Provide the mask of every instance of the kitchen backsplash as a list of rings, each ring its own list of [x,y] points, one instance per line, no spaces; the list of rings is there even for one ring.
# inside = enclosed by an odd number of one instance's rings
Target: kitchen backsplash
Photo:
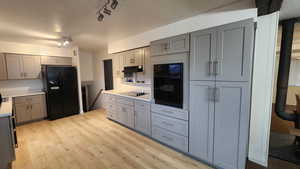
[[[39,91],[43,89],[43,85],[41,80],[39,79],[35,79],[37,80],[14,80],[0,81],[0,92],[20,91]]]

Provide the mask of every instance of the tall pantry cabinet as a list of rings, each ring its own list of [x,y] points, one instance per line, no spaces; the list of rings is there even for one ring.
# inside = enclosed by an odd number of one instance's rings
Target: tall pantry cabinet
[[[201,31],[195,32],[191,34],[190,82],[190,123],[189,146],[189,151],[192,156],[207,162],[216,167],[230,169],[244,169],[246,164],[249,131],[250,109],[250,100],[251,80],[252,62],[254,31],[254,24],[252,20],[243,21]]]

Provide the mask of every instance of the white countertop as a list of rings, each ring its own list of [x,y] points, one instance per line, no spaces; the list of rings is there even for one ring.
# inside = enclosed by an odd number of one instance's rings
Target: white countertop
[[[0,108],[0,117],[4,117],[11,116],[12,114],[12,98],[9,98],[8,101],[4,102],[1,103]]]
[[[130,92],[132,91],[128,91],[114,90],[105,90],[107,91],[103,91],[103,93],[111,94],[125,97],[137,100],[139,100],[147,102],[151,102],[151,94],[148,94],[136,97],[134,96],[125,95],[124,93]]]
[[[45,92],[41,91],[11,91],[7,92],[4,92],[2,93],[2,97],[18,97],[27,96],[38,95],[45,94]]]

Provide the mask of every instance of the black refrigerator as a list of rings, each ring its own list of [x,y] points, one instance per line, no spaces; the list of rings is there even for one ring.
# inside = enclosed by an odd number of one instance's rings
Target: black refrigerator
[[[47,109],[48,119],[53,120],[73,115],[79,114],[78,86],[77,75],[77,71],[75,67],[69,66],[62,66],[42,65],[42,73],[44,90],[46,94]]]

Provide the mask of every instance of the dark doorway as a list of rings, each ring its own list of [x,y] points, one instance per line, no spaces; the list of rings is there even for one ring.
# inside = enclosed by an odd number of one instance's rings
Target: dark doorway
[[[110,59],[111,60],[106,60],[102,61],[104,62],[104,68],[105,84],[105,90],[112,90],[113,88],[113,73],[112,64],[112,60]]]

